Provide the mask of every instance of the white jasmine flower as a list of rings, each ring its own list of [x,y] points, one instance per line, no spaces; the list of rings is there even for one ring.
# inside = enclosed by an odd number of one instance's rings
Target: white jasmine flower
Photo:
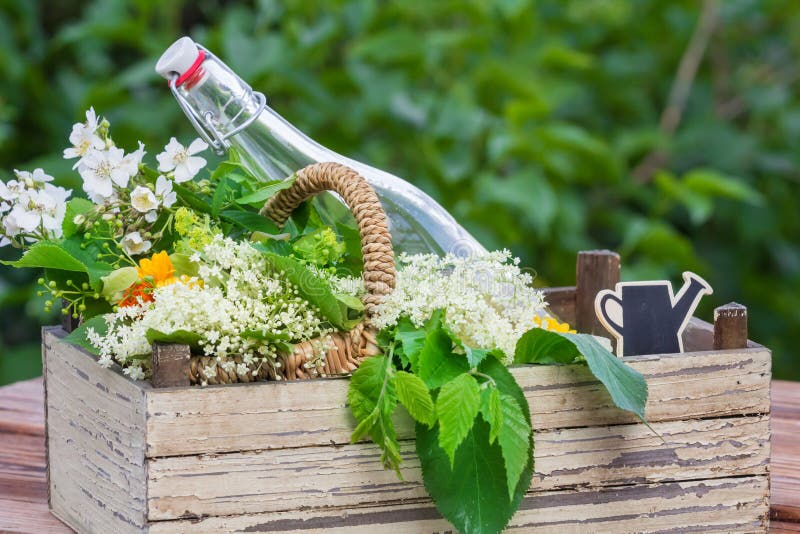
[[[142,186],[138,186],[132,191],[130,196],[131,204],[139,213],[146,213],[158,209],[159,205],[157,198],[149,188]]]
[[[24,232],[24,230],[18,219],[19,216],[22,211],[20,207],[15,207],[9,214],[4,217],[3,222],[4,234],[9,237],[15,237]],[[9,243],[4,243],[3,246],[4,246]]]
[[[161,172],[175,171],[173,175],[176,183],[181,183],[191,180],[206,164],[206,159],[194,155],[209,147],[206,143],[200,139],[195,139],[187,148],[177,141],[173,136],[170,141],[165,147],[165,151],[155,156],[159,163],[158,170]]]
[[[41,184],[53,181],[53,176],[46,174],[42,168],[36,168],[33,172],[14,170],[15,173],[20,182],[31,188],[36,186],[36,184]]]
[[[145,145],[139,140],[137,150],[125,156],[120,165],[124,172],[130,177],[136,176],[139,171],[139,166],[146,152],[144,149]]]
[[[65,159],[81,158],[72,168],[78,167],[81,163],[83,157],[87,155],[91,150],[102,150],[105,146],[104,142],[96,133],[98,126],[97,118],[94,109],[90,108],[86,113],[86,123],[77,123],[73,125],[69,140],[73,146],[64,150],[63,155]]]
[[[20,182],[16,180],[11,180],[6,184],[0,182],[0,198],[10,201],[16,200],[26,190],[26,186],[24,182]]]
[[[177,201],[177,196],[173,189],[172,181],[168,179],[163,175],[158,176],[155,186],[155,190],[156,196],[164,207],[169,208]]]
[[[127,187],[131,174],[128,172],[130,165],[124,162],[124,154],[123,150],[115,147],[111,147],[106,150],[91,150],[83,159],[78,171],[84,180],[83,187],[85,191],[96,198],[108,199],[112,196],[114,183],[120,187]]]
[[[45,231],[47,236],[58,237],[62,235],[62,224],[66,209],[66,200],[71,193],[63,188],[47,184],[47,188],[40,190],[28,190],[18,198],[18,202],[12,209],[7,218],[12,218],[7,227],[7,235],[13,236],[22,232],[29,233],[35,233],[39,231]]]
[[[131,232],[123,237],[122,244],[124,251],[129,255],[133,256],[142,254],[150,250],[152,243],[148,240],[144,240],[139,232]]]

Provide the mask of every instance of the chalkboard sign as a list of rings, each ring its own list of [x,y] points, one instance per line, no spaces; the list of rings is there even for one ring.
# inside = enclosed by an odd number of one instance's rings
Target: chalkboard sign
[[[621,356],[683,352],[682,333],[704,294],[712,294],[713,290],[709,284],[699,276],[688,271],[683,273],[684,284],[677,295],[673,294],[672,284],[668,281],[624,282],[616,284],[615,290],[602,290],[595,296],[595,311],[599,320],[617,340],[617,355]]]

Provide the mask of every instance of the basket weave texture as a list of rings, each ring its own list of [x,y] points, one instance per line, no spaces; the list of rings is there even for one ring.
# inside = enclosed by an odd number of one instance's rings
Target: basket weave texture
[[[350,168],[337,163],[316,163],[306,167],[296,173],[296,179],[291,187],[281,191],[267,201],[261,213],[282,226],[301,203],[324,191],[332,191],[340,196],[355,218],[361,238],[361,247],[364,265],[362,278],[366,292],[363,297],[366,318],[350,331],[333,333],[326,337],[295,344],[292,352],[278,355],[282,366],[276,370],[269,366],[262,366],[257,376],[247,374],[240,376],[233,370],[229,372],[217,365],[217,375],[209,379],[203,374],[203,368],[214,364],[215,358],[206,356],[192,356],[190,368],[190,380],[193,385],[205,380],[210,384],[220,384],[275,379],[295,380],[352,373],[363,359],[382,353],[376,341],[377,330],[370,323],[376,308],[395,286],[396,271],[387,217],[375,192],[362,176]],[[328,346],[323,365],[311,365],[319,353],[321,344]],[[235,357],[234,361],[241,364],[241,357]]]

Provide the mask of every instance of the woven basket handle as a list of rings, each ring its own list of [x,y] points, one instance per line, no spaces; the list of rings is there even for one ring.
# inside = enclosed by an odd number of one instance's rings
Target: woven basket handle
[[[363,271],[363,278],[366,294],[363,299],[367,318],[372,316],[376,307],[395,286],[395,264],[387,217],[375,192],[362,176],[350,168],[333,162],[312,164],[297,172],[296,179],[290,188],[281,191],[267,201],[260,212],[280,225],[284,224],[290,215],[302,202],[323,191],[332,191],[337,193],[344,201],[354,216],[360,233],[364,266]]]

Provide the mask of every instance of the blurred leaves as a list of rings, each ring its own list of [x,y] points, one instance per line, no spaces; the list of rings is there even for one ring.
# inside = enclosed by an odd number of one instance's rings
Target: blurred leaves
[[[64,186],[79,187],[77,176],[60,157],[70,127],[90,104],[113,122],[116,141],[130,151],[142,139],[152,159],[172,135],[186,141],[195,134],[152,67],[160,54],[177,36],[190,33],[268,97],[271,106],[312,137],[332,149],[407,178],[438,199],[489,248],[509,247],[540,273],[539,285],[573,284],[576,250],[606,246],[622,252],[625,279],[667,277],[677,281],[682,270],[694,270],[711,282],[716,292],[704,301],[700,313],[710,319],[712,307],[734,300],[749,306],[752,337],[774,349],[776,376],[800,378],[792,356],[800,338],[800,159],[800,67],[800,4],[787,0],[728,0],[719,3],[719,23],[702,60],[679,126],[671,138],[659,132],[659,121],[679,62],[699,15],[698,1],[569,0],[421,1],[340,0],[329,2],[297,0],[199,1],[111,0],[7,0],[0,5],[0,178],[9,178],[12,169],[45,166]],[[0,366],[0,382],[16,378],[7,356],[10,346],[25,351],[38,339],[38,323],[52,320],[38,311],[29,274],[0,270]],[[653,150],[665,155],[649,180],[633,181],[631,171]],[[0,260],[15,257],[11,251],[0,250]]]

